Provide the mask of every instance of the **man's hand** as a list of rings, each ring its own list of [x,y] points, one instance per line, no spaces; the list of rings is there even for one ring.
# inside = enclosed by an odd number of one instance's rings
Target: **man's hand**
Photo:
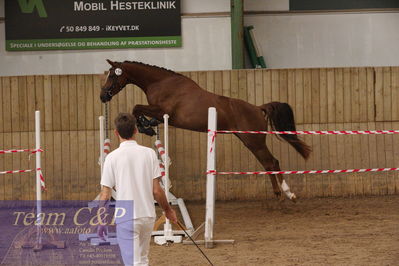
[[[162,208],[164,211],[166,218],[168,218],[171,222],[176,223],[177,223],[177,217],[175,212],[170,206],[166,198],[165,192],[164,192],[159,183],[159,178],[157,178],[153,180],[153,193],[154,197],[157,202]]]
[[[105,236],[107,236],[107,226],[105,225],[98,225],[97,229],[97,233],[101,240],[105,241],[105,239],[106,241]]]
[[[106,203],[110,200],[112,193],[112,188],[106,186],[102,186],[102,188],[99,199],[99,207],[106,208],[108,208],[107,207]],[[101,240],[105,241],[105,237],[107,234],[107,226],[105,225],[103,225],[107,223],[106,218],[104,217],[105,220],[101,221],[103,218],[100,219],[100,223],[97,228],[97,233]]]
[[[166,210],[165,213],[166,218],[168,219],[172,222],[176,224],[177,224],[177,220],[176,211],[175,213],[174,209],[170,208]]]

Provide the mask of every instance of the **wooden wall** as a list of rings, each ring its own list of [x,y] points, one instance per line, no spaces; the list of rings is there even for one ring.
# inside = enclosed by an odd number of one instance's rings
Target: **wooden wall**
[[[0,149],[34,147],[34,110],[42,110],[43,169],[48,190],[44,195],[44,199],[64,199],[91,200],[99,193],[99,167],[97,163],[99,151],[98,118],[103,112],[98,96],[102,81],[100,75],[57,76],[2,77],[0,81]],[[399,67],[359,68],[219,71],[183,73],[211,92],[244,100],[257,105],[273,101],[288,102],[293,108],[299,130],[330,130],[399,129]],[[399,135],[350,136],[303,136],[304,140],[313,147],[314,152],[306,162],[287,144],[271,136],[267,138],[268,145],[284,170],[369,168],[382,167],[397,167],[399,162]],[[396,172],[383,173],[285,176],[293,191],[301,197],[330,196],[375,195],[398,193],[399,187],[399,178]],[[188,200],[199,200],[205,198],[206,135],[172,128],[170,132],[171,168],[172,189],[175,194]],[[243,199],[260,199],[274,197],[268,176],[219,176],[217,180],[217,197],[222,200]],[[238,171],[263,170],[253,157],[233,135],[221,135],[217,137],[218,169]],[[34,174],[0,175],[0,200],[21,199],[34,199]],[[136,87],[130,85],[110,102],[111,120],[120,112],[131,112],[134,105],[146,102],[145,95]],[[34,157],[30,162],[28,154],[0,155],[0,170],[34,169]],[[154,139],[140,135],[137,142],[151,147]],[[117,140],[112,136],[112,150],[117,146]]]

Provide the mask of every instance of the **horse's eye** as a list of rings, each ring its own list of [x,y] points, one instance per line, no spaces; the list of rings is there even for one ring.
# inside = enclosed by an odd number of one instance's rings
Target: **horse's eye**
[[[115,69],[115,74],[118,76],[122,75],[122,69],[118,68]]]

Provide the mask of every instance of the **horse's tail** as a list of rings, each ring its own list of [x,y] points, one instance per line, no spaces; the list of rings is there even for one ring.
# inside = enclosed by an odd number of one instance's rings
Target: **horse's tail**
[[[266,119],[271,126],[272,130],[279,131],[296,131],[295,121],[292,109],[287,103],[271,102],[260,106],[259,107],[263,110],[266,115]],[[300,153],[304,159],[308,158],[312,150],[311,147],[297,137],[297,135],[285,134],[278,135],[285,140],[294,147],[296,151]]]

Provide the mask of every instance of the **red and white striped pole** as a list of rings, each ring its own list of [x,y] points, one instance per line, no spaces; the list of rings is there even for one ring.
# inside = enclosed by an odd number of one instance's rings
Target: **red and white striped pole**
[[[157,149],[159,155],[160,155],[162,163],[166,164],[166,155],[165,148],[162,144],[162,143],[158,138],[155,142],[155,145]],[[168,158],[169,164],[171,164],[171,162],[170,158]]]
[[[171,164],[171,161],[169,156],[168,155],[168,160],[166,158],[166,152],[165,148],[162,143],[158,138],[155,142],[155,146],[157,150],[160,157],[159,161],[161,170],[162,179],[162,183],[164,187],[166,186],[165,177],[166,179],[165,168],[166,162],[168,161],[168,166],[172,165]],[[169,185],[168,189],[170,189],[171,185],[170,179],[168,179]],[[165,131],[167,127],[165,125],[164,129]],[[165,121],[165,118],[164,119]],[[165,140],[166,142],[166,139]]]
[[[108,154],[109,154],[111,150],[110,141],[111,143],[110,138],[109,140],[108,138],[104,140],[104,148],[103,146],[104,160]]]

